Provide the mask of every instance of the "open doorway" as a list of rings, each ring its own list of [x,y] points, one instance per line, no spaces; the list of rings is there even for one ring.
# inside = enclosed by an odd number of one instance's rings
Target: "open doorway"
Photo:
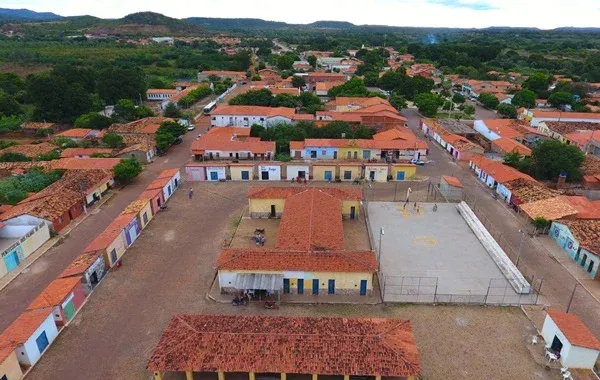
[[[553,351],[556,353],[560,353],[562,349],[563,345],[559,338],[556,336],[555,336],[550,347],[552,351]]]
[[[276,216],[276,207],[275,205],[271,205],[270,210],[270,216],[271,218],[275,218]]]

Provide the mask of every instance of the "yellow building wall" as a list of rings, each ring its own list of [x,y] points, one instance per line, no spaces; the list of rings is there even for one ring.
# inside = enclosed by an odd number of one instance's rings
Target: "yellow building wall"
[[[348,154],[350,151],[350,159],[363,159],[363,150],[362,148],[354,147],[348,147],[344,148],[339,148],[338,158],[343,160],[348,159]],[[354,153],[357,153],[356,157],[355,158]]]
[[[254,170],[253,166],[244,167],[238,166],[231,166],[230,169],[231,180],[235,180],[240,181],[242,180],[242,171],[249,171],[249,180],[253,179]]]
[[[271,212],[271,205],[275,205],[276,213],[282,213],[285,203],[285,199],[249,199],[249,205],[250,213],[260,213],[267,214]]]
[[[355,211],[356,215],[360,215],[360,202],[358,201],[342,201],[342,214],[345,215],[350,215],[351,211],[351,207],[355,207]]]
[[[107,269],[113,266],[115,264],[111,260],[110,256],[110,252],[114,249],[116,250],[117,260],[122,257],[126,250],[125,242],[121,231],[115,240],[106,249],[103,254]]]
[[[361,167],[359,166],[348,166],[340,165],[339,168],[339,176],[342,182],[343,181],[353,181],[353,180],[361,177]],[[344,172],[347,171],[351,171],[351,179],[344,179]]]
[[[365,179],[370,179],[370,171],[375,171],[375,176],[374,180],[377,182],[387,182],[388,168],[389,167],[381,165],[373,166],[366,165],[365,170]]]
[[[220,274],[230,275],[239,273],[244,274],[258,273],[263,274],[283,274],[285,278],[290,278],[290,289],[297,289],[298,278],[305,279],[304,284],[305,293],[312,289],[312,279],[318,279],[320,284],[320,289],[328,289],[328,280],[335,280],[335,290],[354,290],[359,293],[361,280],[367,280],[367,290],[373,290],[373,274],[366,272],[315,272],[289,271],[267,271],[245,270],[238,270],[234,271],[226,270],[219,270]],[[281,286],[283,289],[283,282]]]
[[[94,192],[87,195],[86,200],[88,204],[94,201],[94,196],[95,195],[99,198],[101,197],[102,193],[104,193],[108,188],[108,182],[106,182],[94,190]]]
[[[391,170],[392,180],[396,180],[398,171],[399,172],[405,172],[405,177],[404,175],[405,180],[410,179],[416,176],[416,166],[396,166],[392,165]]]
[[[325,171],[331,171],[332,173],[332,180],[336,180],[335,179],[337,175],[336,168],[335,164],[331,166],[313,166],[312,169],[313,180],[318,181],[325,181]]]
[[[16,353],[13,351],[0,365],[0,375],[6,375],[7,380],[17,380],[23,378],[23,373],[20,367],[17,357]]]
[[[152,219],[153,218],[151,206],[151,202],[147,202],[144,208],[140,211],[139,216],[140,223],[143,230],[146,226],[147,226]],[[144,218],[143,216],[145,212],[147,216],[147,221],[148,222],[144,223]]]
[[[26,258],[34,252],[39,248],[47,241],[50,239],[50,233],[49,229],[48,224],[44,224],[41,228],[37,230],[34,234],[28,237],[21,245],[24,257]]]

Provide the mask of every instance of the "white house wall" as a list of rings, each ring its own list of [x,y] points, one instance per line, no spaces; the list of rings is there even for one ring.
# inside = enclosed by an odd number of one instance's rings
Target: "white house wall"
[[[501,137],[500,135],[496,133],[491,131],[486,125],[483,120],[476,120],[474,123],[474,129],[485,138],[488,140],[492,141],[497,139]]]
[[[564,361],[561,355],[561,362],[565,367],[572,368],[580,368],[593,369],[595,363],[599,355],[599,351],[579,346],[571,345],[569,351],[565,356]]]
[[[262,177],[262,172],[268,171],[269,173],[269,181],[274,181],[281,180],[281,166],[261,165],[258,168],[258,175],[260,180]]]
[[[49,313],[46,319],[36,330],[26,342],[16,350],[18,359],[21,364],[32,365],[36,363],[41,356],[36,343],[36,339],[44,330],[50,345],[58,335],[58,331],[52,315]]]

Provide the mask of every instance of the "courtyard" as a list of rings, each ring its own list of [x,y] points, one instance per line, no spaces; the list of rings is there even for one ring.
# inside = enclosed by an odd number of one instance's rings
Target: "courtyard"
[[[206,296],[215,274],[215,261],[224,239],[230,239],[247,204],[248,183],[186,183],[185,188],[194,187],[194,198],[189,200],[185,191],[177,190],[170,201],[168,210],[159,213],[123,257],[123,265],[109,273],[89,298],[86,304],[28,375],[32,379],[69,379],[85,375],[85,379],[148,379],[152,375],[145,367],[150,354],[173,315],[181,313],[198,314],[319,316],[385,317],[411,319],[425,379],[471,378],[516,379],[549,379],[557,377],[557,373],[547,371],[530,357],[523,338],[536,333],[526,316],[517,308],[415,305],[281,305],[280,310],[265,310],[261,304],[238,307],[209,300]]]
[[[381,255],[381,266],[384,277],[385,301],[422,302],[452,302],[507,304],[526,301],[513,290],[496,264],[456,209],[456,204],[441,203],[437,204],[437,211],[433,211],[434,203],[417,203],[417,210],[413,203],[405,204],[401,202],[369,202],[369,218],[374,237],[376,252]],[[379,247],[381,227],[385,231],[381,239],[381,253]]]

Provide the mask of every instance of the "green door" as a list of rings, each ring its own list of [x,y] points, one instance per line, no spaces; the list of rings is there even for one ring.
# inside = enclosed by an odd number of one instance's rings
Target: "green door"
[[[75,313],[75,308],[72,300],[65,305],[63,309],[66,317],[66,321],[70,321],[74,315]]]

